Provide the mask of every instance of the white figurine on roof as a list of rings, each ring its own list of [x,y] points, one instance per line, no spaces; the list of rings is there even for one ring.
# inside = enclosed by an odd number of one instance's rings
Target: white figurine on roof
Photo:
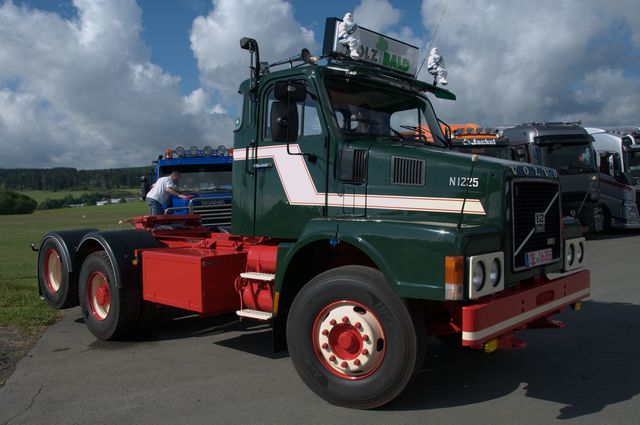
[[[354,34],[357,28],[357,24],[354,22],[352,13],[349,12],[344,15],[343,21],[339,23],[338,30],[338,42],[349,49],[349,54],[352,59],[359,59],[358,47],[359,41],[355,38]]]
[[[429,73],[434,76],[434,85],[439,83],[444,86],[448,84],[448,81],[446,80],[447,74],[447,70],[445,66],[443,57],[439,53],[438,47],[433,47],[430,52],[427,63]]]

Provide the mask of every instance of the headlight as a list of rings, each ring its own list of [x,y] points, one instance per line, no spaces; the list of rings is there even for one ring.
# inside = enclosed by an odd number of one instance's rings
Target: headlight
[[[575,256],[575,249],[573,244],[571,244],[567,250],[566,253],[566,259],[567,263],[569,266],[573,265],[574,260]]]
[[[582,262],[584,254],[584,247],[582,242],[579,243],[574,246],[576,247],[575,252],[575,257],[578,263]]]
[[[495,287],[499,284],[501,277],[501,266],[500,262],[498,258],[495,258],[492,262],[490,267],[489,274],[489,281],[493,287]]]
[[[207,145],[203,149],[203,154],[207,156],[211,156],[213,153],[213,149],[212,147]]]
[[[199,154],[199,150],[197,146],[192,146],[190,149],[190,155],[193,156],[197,156]]]
[[[471,256],[467,258],[467,270],[466,268],[468,287],[468,295],[469,299],[477,299],[487,295],[504,290],[504,253],[500,251],[490,253]]]
[[[182,146],[178,146],[174,151],[175,155],[180,158],[184,156],[185,150]]]
[[[564,242],[564,271],[569,271],[583,267],[585,258],[586,244],[585,239],[586,238],[583,237],[579,238],[569,239]]]
[[[227,151],[226,147],[222,145],[220,145],[219,147],[218,145],[217,152],[218,156],[225,156]]]
[[[485,279],[485,268],[483,262],[478,262],[475,266],[472,273],[472,284],[475,290],[475,291],[479,291],[484,287]]]

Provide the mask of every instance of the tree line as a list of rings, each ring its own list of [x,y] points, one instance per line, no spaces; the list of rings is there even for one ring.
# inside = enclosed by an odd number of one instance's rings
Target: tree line
[[[59,168],[37,169],[12,169],[0,168],[0,188],[12,190],[48,190],[52,191],[71,190],[84,190],[132,188],[139,187],[141,176],[149,172],[149,167],[139,167],[93,170],[78,170],[74,168],[61,167]]]

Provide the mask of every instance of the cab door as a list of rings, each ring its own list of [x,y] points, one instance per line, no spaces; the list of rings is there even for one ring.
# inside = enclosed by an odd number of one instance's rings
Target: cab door
[[[266,85],[260,94],[261,109],[260,122],[262,126],[256,145],[252,166],[255,178],[255,197],[254,220],[255,235],[279,238],[297,238],[308,221],[314,218],[326,215],[328,162],[327,155],[329,140],[318,103],[317,92],[312,80],[299,79],[281,80]]]

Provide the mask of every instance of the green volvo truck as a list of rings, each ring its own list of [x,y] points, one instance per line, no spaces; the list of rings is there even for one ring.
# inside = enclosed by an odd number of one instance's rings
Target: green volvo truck
[[[584,240],[577,229],[562,222],[558,174],[549,168],[453,152],[432,105],[433,98],[455,100],[451,92],[416,79],[417,48],[359,27],[355,35],[360,45],[360,61],[349,60],[337,34],[338,19],[328,19],[323,58],[312,56],[306,49],[298,56],[270,65],[260,62],[258,42],[245,37],[240,43],[251,55],[251,77],[240,86],[243,104],[234,139],[232,228],[215,231],[201,226],[197,216],[147,216],[130,219],[133,229],[112,231],[85,229],[48,232],[40,243],[38,267],[41,296],[53,307],[64,308],[79,304],[87,327],[100,340],[119,339],[138,331],[149,310],[164,304],[204,315],[231,314],[272,324],[274,349],[288,349],[294,367],[309,388],[332,404],[356,408],[374,408],[394,400],[409,384],[424,360],[427,337],[437,337],[448,343],[487,352],[503,348],[522,348],[525,344],[515,333],[524,329],[561,326],[550,317],[568,307],[576,309],[589,293],[589,271],[584,268]]]

